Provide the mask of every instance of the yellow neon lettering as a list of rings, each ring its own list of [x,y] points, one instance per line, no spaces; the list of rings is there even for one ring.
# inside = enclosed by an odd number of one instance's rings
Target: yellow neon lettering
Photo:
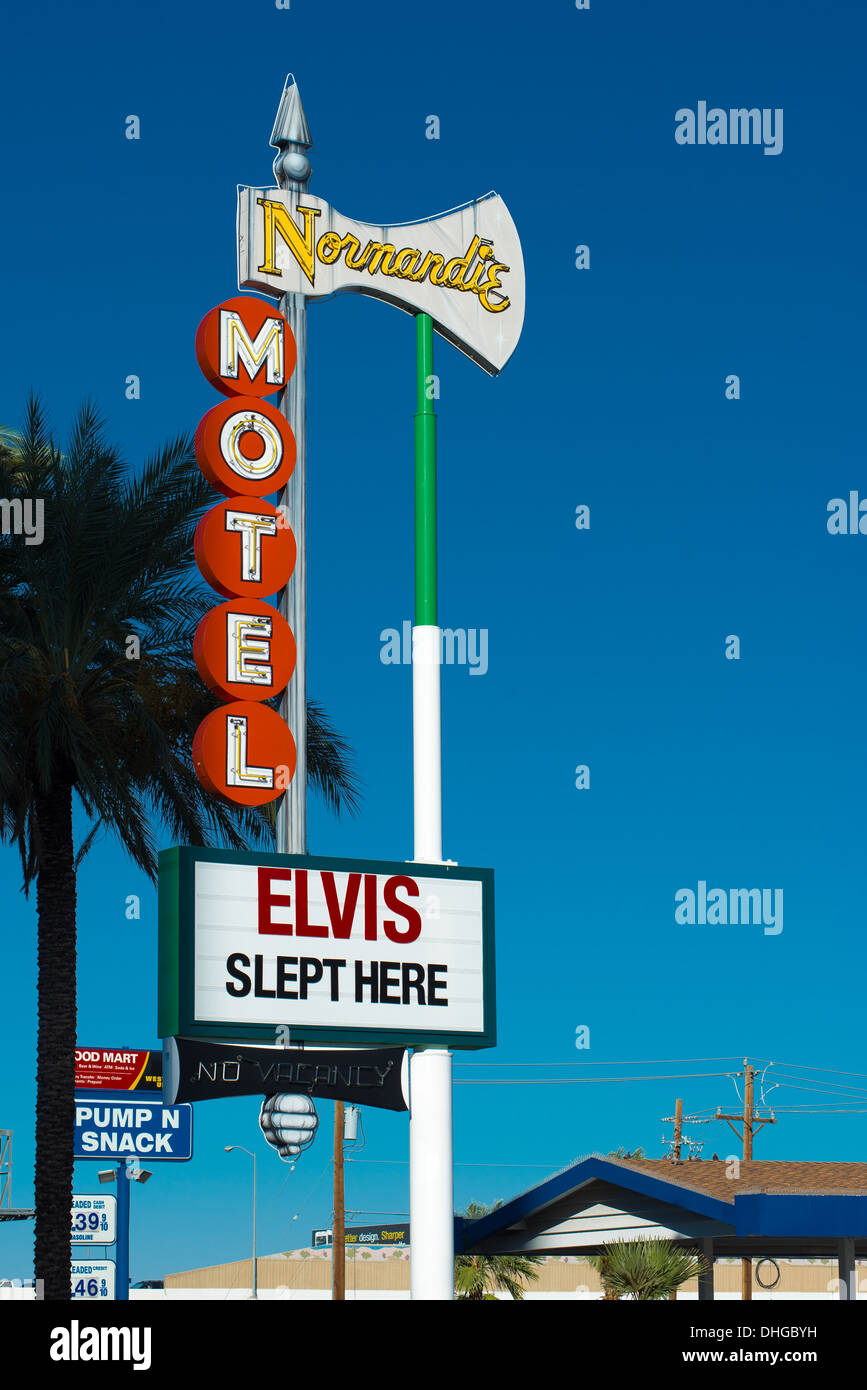
[[[328,231],[321,236],[317,245],[317,256],[320,261],[328,265],[332,264],[339,258],[342,245],[342,239],[339,233],[335,231]]]
[[[321,215],[321,209],[298,206],[297,211],[302,216],[304,224],[303,234],[282,203],[261,197],[256,201],[263,208],[264,226],[264,263],[258,267],[259,272],[278,276],[282,274],[275,262],[278,235],[288,247],[310,283],[314,284],[315,267],[314,262],[314,219]]]
[[[491,302],[489,297],[492,290],[501,289],[499,272],[508,272],[509,267],[502,263],[493,262],[488,266],[488,278],[479,290],[479,298],[483,307],[490,312],[495,313],[500,312],[508,308],[511,300],[505,295],[501,295],[499,302]]]

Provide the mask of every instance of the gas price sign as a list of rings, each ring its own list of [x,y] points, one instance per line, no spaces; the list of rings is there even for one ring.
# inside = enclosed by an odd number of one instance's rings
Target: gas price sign
[[[73,1261],[71,1267],[72,1299],[95,1300],[115,1300],[116,1268],[114,1261]]]
[[[117,1199],[112,1195],[94,1195],[73,1197],[71,1232],[72,1241],[76,1243],[97,1244],[101,1245],[114,1244],[116,1240],[116,1221]]]

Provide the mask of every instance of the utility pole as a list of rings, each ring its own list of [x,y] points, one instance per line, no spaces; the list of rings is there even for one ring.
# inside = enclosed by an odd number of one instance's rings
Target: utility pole
[[[345,1300],[345,1204],[344,1181],[344,1103],[338,1100],[335,1104],[334,1144],[334,1212],[332,1234],[332,1300]]]
[[[754,1072],[745,1059],[745,1070],[744,1074],[745,1080],[743,1132],[743,1161],[751,1160],[753,1155],[753,1120]]]
[[[743,1161],[752,1160],[753,1144],[753,1069],[744,1059],[744,1107],[743,1130]],[[752,1301],[752,1257],[742,1257],[742,1301]]]
[[[742,1139],[743,1162],[751,1161],[753,1156],[753,1139],[758,1130],[766,1124],[777,1123],[773,1114],[766,1118],[760,1118],[755,1114],[754,1095],[754,1069],[745,1057],[744,1062],[744,1108],[742,1116],[726,1115],[718,1111],[715,1118],[725,1120],[738,1138]],[[742,1257],[742,1301],[752,1301],[752,1257]],[[743,1126],[741,1132],[735,1127],[739,1123]]]
[[[683,1115],[683,1100],[679,1098],[676,1101],[675,1112],[674,1116],[662,1117],[662,1124],[674,1123],[674,1138],[668,1142],[662,1135],[662,1143],[669,1142],[672,1161],[678,1163],[682,1161],[682,1152],[684,1145],[688,1150],[688,1158],[693,1157],[693,1151],[700,1152],[704,1145],[683,1134],[683,1123],[696,1124],[710,1123],[710,1119],[701,1117],[697,1115]]]
[[[674,1162],[680,1162],[681,1156],[682,1118],[682,1099],[677,1097],[675,1107],[674,1125],[673,1154]],[[669,1301],[676,1301],[677,1297],[677,1293],[675,1289],[669,1296]]]
[[[672,1144],[672,1154],[674,1162],[680,1162],[681,1158],[681,1151],[683,1107],[682,1098],[677,1098],[675,1106],[674,1125],[674,1136]],[[677,1301],[677,1293],[674,1289],[669,1296],[669,1301]]]

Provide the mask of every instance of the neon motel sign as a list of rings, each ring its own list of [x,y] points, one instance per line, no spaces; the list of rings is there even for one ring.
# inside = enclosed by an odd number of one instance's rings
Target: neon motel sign
[[[206,378],[228,398],[205,414],[195,435],[195,457],[204,476],[224,498],[201,519],[193,546],[199,570],[211,586],[227,599],[205,615],[194,634],[193,654],[202,681],[225,703],[203,719],[193,741],[193,761],[199,779],[209,792],[245,806],[264,805],[283,794],[295,772],[296,750],[292,734],[279,714],[264,702],[283,691],[292,676],[297,658],[294,636],[282,614],[262,600],[285,586],[296,565],[296,541],[282,514],[265,497],[283,487],[295,467],[295,439],[284,417],[261,397],[285,387],[297,361],[294,338],[283,316],[271,304],[241,296],[215,307],[203,319],[196,336],[196,356]]]

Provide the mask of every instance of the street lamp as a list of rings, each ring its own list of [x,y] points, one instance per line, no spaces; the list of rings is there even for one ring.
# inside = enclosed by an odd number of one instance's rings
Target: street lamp
[[[230,1153],[236,1149],[240,1149],[251,1157],[253,1162],[253,1185],[252,1250],[252,1282],[251,1299],[258,1299],[257,1261],[256,1246],[256,1155],[242,1146],[232,1145],[234,1146],[224,1146],[225,1152]]]

